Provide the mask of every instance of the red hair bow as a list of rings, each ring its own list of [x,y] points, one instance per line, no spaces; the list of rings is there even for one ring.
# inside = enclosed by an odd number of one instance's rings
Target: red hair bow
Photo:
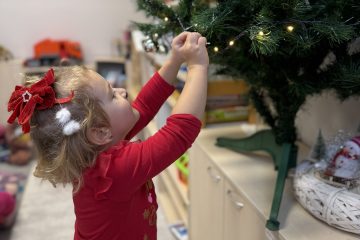
[[[22,127],[23,132],[26,133],[30,131],[30,124],[29,122],[33,113],[35,109],[40,110],[51,108],[54,104],[59,103],[65,103],[71,101],[74,95],[72,91],[70,96],[65,98],[57,99],[55,96],[55,91],[51,85],[55,82],[54,72],[52,68],[51,68],[42,79],[34,84],[28,88],[23,86],[16,86],[12,94],[8,103],[8,112],[13,111],[11,115],[8,119],[8,123],[13,123],[17,117],[18,118],[18,122]]]

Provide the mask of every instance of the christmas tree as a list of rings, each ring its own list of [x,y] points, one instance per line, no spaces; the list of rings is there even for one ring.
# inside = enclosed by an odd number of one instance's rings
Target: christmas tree
[[[278,143],[294,143],[297,137],[295,122],[296,114],[305,101],[307,96],[318,94],[327,89],[334,89],[341,100],[360,94],[360,25],[360,4],[358,0],[233,0],[211,1],[191,0],[169,1],[172,5],[160,0],[137,0],[139,9],[145,11],[147,15],[154,18],[154,22],[150,24],[138,24],[139,28],[146,34],[157,49],[166,49],[166,39],[169,35],[175,35],[183,31],[196,31],[206,37],[209,43],[209,54],[212,62],[221,67],[218,72],[244,79],[251,86],[250,95],[253,103],[257,110],[274,132]]]
[[[314,161],[319,161],[325,159],[326,155],[326,146],[321,130],[319,130],[319,131],[315,145],[313,147],[311,155],[311,159],[316,160]]]

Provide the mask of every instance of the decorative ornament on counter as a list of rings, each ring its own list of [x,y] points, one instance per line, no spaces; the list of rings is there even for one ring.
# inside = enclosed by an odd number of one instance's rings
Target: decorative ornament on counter
[[[294,187],[295,195],[300,204],[315,217],[336,228],[353,233],[360,234],[360,140],[360,136],[356,136],[339,131],[336,136],[326,143],[326,155],[314,163],[314,159],[312,153],[310,161],[306,159],[296,167],[296,173],[294,179]],[[318,141],[313,148],[313,152],[319,142],[319,136]]]
[[[351,180],[356,179],[360,177],[360,136],[352,138],[344,143],[341,147],[333,157],[326,169],[324,173],[325,175],[330,176],[342,178],[346,180]]]

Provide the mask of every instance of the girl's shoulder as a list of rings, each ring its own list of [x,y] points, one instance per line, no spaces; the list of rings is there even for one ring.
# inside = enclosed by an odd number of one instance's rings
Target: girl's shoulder
[[[103,151],[99,154],[93,167],[86,169],[83,175],[84,184],[88,187],[91,188],[94,193],[94,198],[98,200],[103,199],[105,195],[104,195],[110,188],[113,183],[113,180],[109,173],[110,170],[115,167],[113,162],[119,162],[119,157],[124,157],[124,153],[125,149],[131,148],[132,145],[141,142],[137,141],[134,142],[126,140],[123,140]]]
[[[112,159],[115,159],[119,157],[123,157],[127,156],[126,151],[130,150],[133,146],[143,142],[140,140],[132,141],[126,140],[122,140],[117,143],[111,146],[107,149],[99,153],[99,155],[98,155],[95,163],[94,166],[88,169],[89,172],[99,172],[97,171],[103,172],[107,169],[108,169]]]

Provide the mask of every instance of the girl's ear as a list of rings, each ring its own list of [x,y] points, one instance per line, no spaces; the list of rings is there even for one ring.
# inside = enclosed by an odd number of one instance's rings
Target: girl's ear
[[[110,143],[113,139],[112,134],[109,128],[103,127],[99,128],[95,127],[93,127],[89,129],[87,133],[88,140],[92,143],[98,145],[104,145]]]

